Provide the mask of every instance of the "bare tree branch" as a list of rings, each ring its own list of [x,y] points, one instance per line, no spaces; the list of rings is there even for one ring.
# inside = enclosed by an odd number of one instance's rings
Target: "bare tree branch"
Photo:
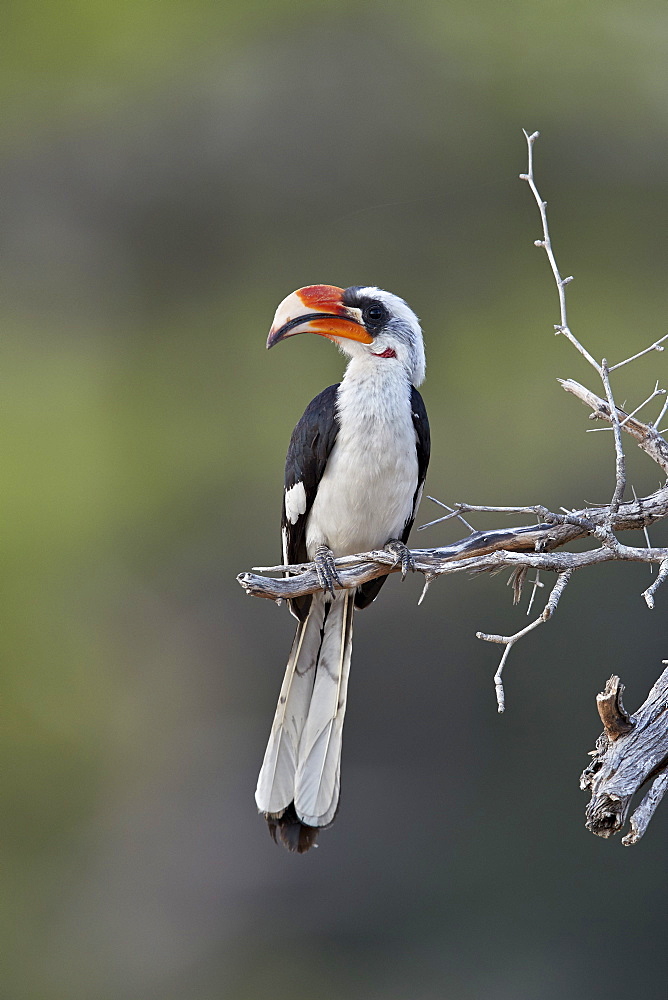
[[[635,547],[623,545],[615,540],[607,546],[578,553],[555,553],[555,549],[580,538],[602,534],[607,542],[605,527],[609,514],[609,506],[590,507],[564,514],[558,514],[541,505],[517,507],[495,507],[458,503],[444,519],[468,512],[533,513],[543,520],[538,524],[474,532],[461,540],[437,548],[411,550],[416,570],[431,580],[439,576],[465,571],[476,572],[498,569],[506,565],[516,568],[522,566],[559,572],[615,560],[662,564],[668,557],[668,549],[659,547]],[[278,600],[316,593],[320,588],[313,563],[256,567],[236,578],[248,595]],[[379,576],[401,570],[393,555],[383,550],[339,558],[334,562],[343,588],[356,587]],[[621,504],[613,517],[611,525],[613,531],[643,529],[668,515],[668,486],[664,486],[654,494]],[[633,418],[623,429],[636,438],[641,448],[661,463],[668,462],[668,444],[654,430]],[[570,384],[590,396],[595,410],[608,404],[576,383]],[[286,577],[278,579],[259,575],[261,573],[288,573]],[[652,590],[653,595],[663,579],[657,578]]]
[[[648,353],[655,351],[661,352],[665,349],[662,345],[665,340],[668,339],[668,333],[647,348],[640,352],[610,367],[609,370],[611,372],[623,366],[638,359]]]
[[[555,610],[561,596],[573,573],[573,569],[567,569],[560,573],[543,611],[536,620],[512,636],[508,637],[477,632],[475,637],[485,641],[502,644],[506,646],[498,668],[494,677],[494,681],[497,698],[498,713],[505,712],[505,696],[502,678],[503,670],[511,648],[516,642],[537,627],[550,619]]]
[[[664,560],[660,565],[658,575],[656,581],[648,588],[642,594],[650,610],[654,610],[654,595],[658,589],[665,581],[668,576],[668,560]]]
[[[554,527],[548,524],[479,532],[452,544],[430,549],[411,549],[416,570],[431,579],[460,572],[481,572],[497,570],[507,566],[514,569],[521,566],[560,573],[568,569],[578,569],[613,561],[639,562],[660,564],[668,558],[668,548],[628,546],[618,542],[582,552],[536,552],[534,546],[544,544],[551,549],[585,535],[585,531],[566,525]],[[315,593],[321,589],[313,564],[298,564],[291,566],[257,567],[260,572],[286,572],[292,575],[277,579],[250,572],[240,573],[236,579],[248,595],[277,601]],[[381,549],[334,560],[342,589],[354,588],[379,576],[398,571],[402,568],[391,561],[394,557]],[[641,527],[668,514],[668,490],[664,488],[652,497],[638,500],[636,504],[624,504],[618,517],[624,516],[625,508],[636,507],[636,515],[624,519],[627,527]],[[655,510],[654,499],[661,499]],[[620,527],[623,523],[616,519],[615,526]]]
[[[636,441],[638,445],[652,460],[658,464],[664,473],[668,476],[668,444],[654,425],[643,423],[619,407],[616,407],[618,419],[623,430],[632,436]],[[610,408],[607,402],[572,379],[563,380],[559,379],[560,383],[565,390],[573,394],[594,411],[589,419],[599,419],[612,424]]]
[[[565,287],[574,280],[572,275],[562,280],[556,261],[551,242],[546,214],[547,202],[542,199],[534,180],[533,159],[533,147],[540,134],[538,130],[530,135],[523,130],[527,143],[528,165],[527,173],[520,174],[520,178],[528,183],[539,209],[543,231],[543,239],[534,241],[534,245],[545,249],[558,290],[560,307],[560,324],[554,326],[556,333],[561,334],[567,338],[597,372],[601,375],[601,367],[570,331],[568,324],[567,317]]]
[[[603,359],[601,364],[602,378],[612,419],[616,459],[616,484],[610,504],[610,516],[616,513],[622,500],[626,485],[625,457],[623,449],[618,409],[615,404],[610,383],[608,364],[607,360]]]

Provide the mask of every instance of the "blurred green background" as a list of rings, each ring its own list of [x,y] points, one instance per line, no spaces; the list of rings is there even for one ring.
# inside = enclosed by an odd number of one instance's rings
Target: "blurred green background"
[[[298,859],[274,847],[255,812],[253,790],[293,632],[287,611],[243,597],[235,573],[277,559],[283,459],[291,430],[310,397],[340,377],[343,359],[321,338],[300,338],[267,355],[263,343],[277,302],[304,283],[378,284],[404,296],[423,319],[429,360],[425,392],[434,445],[427,491],[445,500],[578,506],[608,499],[613,485],[612,437],[590,433],[585,409],[557,386],[558,375],[597,384],[581,357],[551,330],[559,314],[531,193],[516,177],[527,165],[522,127],[541,130],[535,162],[562,273],[577,275],[568,295],[571,326],[594,354],[617,362],[665,334],[668,11],[663,0],[383,2],[62,2],[23,0],[3,7],[1,80],[3,516],[2,917],[6,944],[3,994],[12,1000],[277,1000],[306,994],[324,1000],[600,1000],[614,993],[665,997],[665,806],[640,845],[629,850],[586,833],[578,777],[600,728],[593,699],[613,670],[626,681],[629,710],[641,704],[665,657],[666,591],[651,614],[639,595],[651,579],[641,566],[600,567],[574,579],[553,622],[514,649],[507,671],[508,712],[497,716],[492,681],[500,650],[475,640],[475,630],[512,633],[526,622],[500,577],[441,581],[417,609],[420,580],[390,580],[378,604],[358,618],[344,753],[342,811],[317,852]],[[652,354],[617,374],[616,397],[635,405],[666,375],[666,355]],[[657,488],[660,471],[629,445],[630,478],[639,496]],[[453,523],[422,532],[415,544],[435,545],[463,534]],[[436,516],[425,500],[420,521]],[[651,540],[667,544],[661,525]]]

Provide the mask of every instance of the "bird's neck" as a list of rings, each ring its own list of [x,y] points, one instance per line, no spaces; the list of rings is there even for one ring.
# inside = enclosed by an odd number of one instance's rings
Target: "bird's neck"
[[[355,355],[350,359],[341,383],[366,383],[371,379],[385,386],[411,384],[410,374],[407,368],[393,356],[387,356],[377,355],[366,352],[361,355]]]
[[[410,412],[411,384],[407,369],[394,359],[378,358],[367,356],[351,358],[341,383],[338,395],[338,405],[340,416],[344,410],[350,413],[354,412],[358,426],[363,427],[365,420],[394,419],[406,409]]]

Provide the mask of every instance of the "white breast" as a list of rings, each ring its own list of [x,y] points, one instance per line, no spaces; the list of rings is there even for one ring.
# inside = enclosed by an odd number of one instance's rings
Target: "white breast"
[[[354,359],[350,364],[339,389],[338,412],[340,429],[309,515],[306,536],[308,556],[312,558],[318,545],[325,544],[338,556],[382,547],[389,539],[399,537],[412,513],[418,475],[416,436],[411,413],[411,386],[403,366],[393,359]]]

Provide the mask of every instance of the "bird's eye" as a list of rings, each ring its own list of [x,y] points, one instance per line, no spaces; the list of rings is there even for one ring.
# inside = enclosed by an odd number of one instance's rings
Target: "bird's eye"
[[[375,324],[380,323],[384,318],[385,311],[382,306],[376,304],[374,305],[370,305],[365,311],[365,319]]]

